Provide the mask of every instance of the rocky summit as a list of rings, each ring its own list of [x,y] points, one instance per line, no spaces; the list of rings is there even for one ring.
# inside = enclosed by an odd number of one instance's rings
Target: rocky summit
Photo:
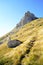
[[[16,27],[9,33],[11,34],[16,33],[20,28],[29,22],[31,22],[31,21],[39,18],[37,17],[32,13],[29,11],[27,11],[24,15],[19,22],[20,23],[17,23]]]
[[[23,17],[23,19],[22,19],[23,22],[29,22],[23,25],[22,27],[20,27],[20,29],[16,33],[14,33],[15,29],[12,30],[11,32],[14,32],[11,35],[10,32],[1,38],[0,39],[2,41],[3,38],[3,44],[0,44],[0,65],[43,65],[43,18],[37,18],[37,17],[35,17],[36,16],[31,13],[31,15],[30,15],[30,12],[25,13],[24,17]],[[29,20],[28,20],[28,17],[29,17]],[[11,42],[11,45],[10,45]],[[32,21],[30,22],[30,21]],[[28,14],[27,13],[28,13]],[[25,18],[26,17],[26,18]],[[30,18],[31,17],[31,18]],[[24,19],[25,19],[25,20]],[[21,21],[20,22],[21,22]],[[19,23],[18,24],[19,24]],[[18,26],[19,27],[19,26]],[[10,39],[9,39],[10,38]]]
[[[20,28],[21,27],[27,23],[33,20],[38,19],[38,17],[37,17],[32,13],[28,11],[24,14],[24,16],[16,26],[16,28]]]

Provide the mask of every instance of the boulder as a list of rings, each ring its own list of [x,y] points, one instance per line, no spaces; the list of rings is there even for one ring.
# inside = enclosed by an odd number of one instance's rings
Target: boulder
[[[13,48],[21,44],[22,42],[18,40],[10,40],[7,44],[9,48]]]

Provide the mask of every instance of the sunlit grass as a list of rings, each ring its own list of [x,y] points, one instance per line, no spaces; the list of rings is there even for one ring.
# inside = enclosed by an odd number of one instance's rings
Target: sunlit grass
[[[35,20],[31,22],[30,22],[22,27],[18,32],[12,35],[8,35],[10,36],[12,40],[17,39],[23,42],[22,44],[14,48],[8,48],[7,44],[8,42],[6,39],[5,43],[4,41],[2,45],[0,45],[0,65],[43,65],[43,18]],[[6,36],[5,35],[5,37],[6,37]]]

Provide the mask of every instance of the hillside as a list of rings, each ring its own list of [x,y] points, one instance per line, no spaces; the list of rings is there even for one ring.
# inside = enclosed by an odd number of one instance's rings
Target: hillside
[[[24,14],[24,15],[19,22],[20,23],[17,23],[13,30],[8,33],[1,38],[0,39],[2,41],[3,41],[7,40],[8,36],[9,38],[11,34],[12,35],[19,31],[20,28],[29,22],[31,22],[31,21],[39,18],[37,17],[32,13],[28,11]]]
[[[17,33],[10,35],[9,35],[11,39],[11,40],[15,40],[16,39],[22,41],[22,42],[23,43],[18,46],[14,48],[8,48],[7,43],[9,42],[7,40],[3,42],[4,43],[0,45],[0,65],[43,65],[43,18],[39,18],[41,19],[37,19],[30,22],[26,24],[21,28],[19,30]]]

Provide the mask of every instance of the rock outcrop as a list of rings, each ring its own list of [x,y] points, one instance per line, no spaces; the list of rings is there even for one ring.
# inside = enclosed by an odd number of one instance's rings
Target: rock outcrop
[[[15,34],[14,33],[18,32],[19,29],[23,26],[29,22],[33,20],[38,19],[38,17],[37,17],[32,13],[28,11],[24,14],[24,16],[23,17],[13,30],[9,33],[11,34]]]
[[[20,28],[21,27],[27,23],[33,20],[38,19],[34,14],[28,11],[27,11],[24,16],[16,26],[16,28]]]
[[[13,48],[21,44],[22,42],[18,40],[10,40],[7,44],[9,48]]]

